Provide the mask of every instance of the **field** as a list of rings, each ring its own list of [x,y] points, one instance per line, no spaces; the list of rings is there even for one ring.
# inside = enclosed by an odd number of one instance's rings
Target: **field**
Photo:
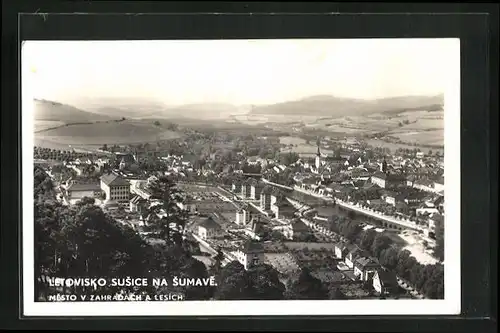
[[[382,140],[376,139],[368,139],[364,141],[370,145],[374,147],[381,147],[388,148],[393,152],[397,150],[399,148],[405,149],[409,149],[420,148],[421,150],[422,151],[426,153],[431,150],[434,152],[436,151],[440,151],[441,153],[445,152],[443,148],[439,149],[435,148],[430,148],[422,147],[417,145],[417,146],[406,144],[394,143],[390,142],[386,142]]]
[[[317,147],[314,142],[307,144],[305,139],[297,137],[287,136],[285,137],[280,137],[280,144],[289,145],[293,145],[293,147],[287,148],[282,148],[282,151],[288,152],[291,151],[301,154],[316,154],[317,150]],[[321,151],[327,154],[333,154],[333,150],[327,150],[322,148]]]
[[[52,128],[63,126],[65,123],[61,121],[43,120],[35,120],[34,125],[34,130],[35,132],[42,131]]]
[[[410,143],[418,143],[424,145],[444,145],[444,130],[440,129],[440,130],[418,131],[414,131],[402,132],[392,134],[390,135],[396,137],[403,142]]]
[[[404,126],[393,129],[386,135],[389,136],[395,137],[405,143],[425,145],[433,145],[444,146],[444,116],[443,112],[425,113],[421,111],[416,115],[412,112],[407,118],[410,122],[409,124],[405,124]]]
[[[63,145],[67,149],[68,145],[83,146],[88,146],[108,144],[126,144],[152,142],[159,140],[166,140],[180,137],[179,133],[166,130],[160,127],[155,126],[150,122],[131,120],[117,122],[113,121],[101,122],[89,124],[81,124],[67,125],[42,131],[35,134],[35,141],[38,145],[50,148]],[[46,121],[39,123],[37,120],[38,128],[49,125]],[[54,122],[49,123],[54,124]]]
[[[97,145],[87,144],[69,144],[62,142],[57,137],[49,138],[45,138],[35,135],[34,142],[34,146],[58,150],[70,150],[74,149],[74,151],[79,152],[85,153],[90,152],[96,152],[102,144]]]
[[[292,123],[301,124],[299,123],[308,124],[312,124],[316,122],[319,118],[318,116],[296,115],[282,115],[252,114],[248,114],[244,115],[233,115],[232,118],[237,121],[243,124],[254,125],[270,123],[275,123],[279,124]]]
[[[384,135],[383,140],[368,140],[369,144],[381,147],[387,147],[393,150],[400,148],[409,148],[407,149],[419,148],[424,151],[433,150],[437,150],[437,148],[426,148],[427,145],[440,146],[444,146],[444,113],[441,111],[430,112],[426,111],[409,111],[397,114],[382,114],[378,113],[365,116],[347,116],[335,118],[331,117],[292,116],[286,117],[269,116],[265,115],[266,119],[261,119],[261,121],[274,119],[278,123],[282,124],[286,121],[291,123],[301,121],[304,126],[303,130],[315,131],[360,137],[367,135],[380,134]],[[292,150],[299,153],[311,154],[317,152],[314,143],[307,145],[305,140],[293,137],[280,137],[281,144],[293,145]],[[390,142],[390,137],[400,140],[401,143]]]

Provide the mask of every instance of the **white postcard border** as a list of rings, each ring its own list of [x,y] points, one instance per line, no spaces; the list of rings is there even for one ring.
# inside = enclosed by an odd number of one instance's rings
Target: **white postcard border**
[[[23,287],[20,295],[23,306],[23,316],[210,316],[310,315],[430,315],[459,314],[461,305],[460,242],[461,205],[460,198],[460,45],[460,39],[442,38],[443,43],[448,43],[450,52],[448,64],[449,76],[449,85],[445,95],[445,215],[445,300],[354,300],[304,301],[300,300],[284,301],[192,301],[170,302],[106,302],[34,302],[34,253],[33,248],[34,240],[33,213],[33,152],[34,136],[32,84],[29,79],[33,69],[29,67],[29,58],[37,55],[27,53],[29,43],[44,43],[44,41],[25,41],[21,52],[22,92],[22,189],[23,193],[22,218],[22,274]]]

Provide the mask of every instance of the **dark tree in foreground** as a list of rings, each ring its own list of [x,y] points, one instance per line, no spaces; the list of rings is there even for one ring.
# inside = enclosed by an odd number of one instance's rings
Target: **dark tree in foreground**
[[[205,266],[202,262],[191,257],[189,257],[182,265],[179,270],[180,272],[179,277],[192,278],[199,279],[208,278],[208,274],[207,270]],[[191,300],[207,300],[211,298],[214,291],[212,286],[187,286],[185,292],[186,299]]]
[[[333,300],[342,300],[347,299],[347,298],[341,290],[337,287],[331,287],[329,290],[328,295],[328,299]]]
[[[161,177],[150,185],[150,190],[152,194],[151,199],[157,200],[157,204],[152,204],[149,211],[149,220],[153,222],[153,226],[159,237],[170,243],[175,241],[176,245],[181,245],[182,239],[181,234],[183,233],[187,218],[187,212],[180,208],[178,204],[183,202],[182,192],[178,189],[173,181],[168,177]],[[172,235],[171,224],[175,224],[175,229]]]
[[[362,232],[361,238],[359,244],[362,249],[369,250],[372,245],[374,240],[378,233],[374,230],[373,229],[369,229],[369,230]]]
[[[389,269],[392,270],[396,269],[398,261],[398,253],[396,249],[391,247],[381,251],[381,253],[379,257],[380,264]]]
[[[441,218],[440,220],[436,221],[435,232],[436,241],[436,245],[434,251],[434,256],[440,260],[440,261],[444,261],[444,222]]]
[[[234,261],[227,264],[221,271],[217,277],[217,288],[214,294],[214,298],[218,300],[244,300],[251,299],[252,294],[249,281],[249,278],[242,264],[237,261]]]
[[[255,267],[248,271],[249,281],[251,284],[252,295],[252,299],[259,300],[282,300],[285,289],[285,287],[279,279],[279,274],[273,267],[266,264],[262,264]]]
[[[188,247],[178,246],[151,245],[143,240],[131,227],[118,223],[94,204],[93,200],[84,197],[76,206],[64,206],[53,200],[34,201],[34,215],[35,301],[47,300],[47,296],[59,292],[70,292],[77,295],[102,294],[114,295],[119,292],[149,293],[156,292],[149,286],[140,288],[119,286],[113,287],[109,285],[97,288],[78,286],[62,287],[58,291],[44,282],[44,277],[100,277],[104,278],[143,277],[154,277],[161,278],[174,276],[196,278],[209,277],[204,265],[192,257]],[[36,175],[35,186],[39,187],[39,197],[52,198],[54,193],[49,184],[51,179],[40,169]],[[212,288],[199,287],[181,288],[187,299],[202,300],[211,298]]]
[[[286,299],[297,300],[308,300],[306,299],[321,300],[328,299],[328,290],[325,288],[320,280],[312,276],[310,272],[307,268],[303,268],[300,272],[299,276],[295,279],[290,280],[287,288],[286,295]]]
[[[285,287],[280,281],[278,272],[269,265],[259,265],[247,271],[244,268],[239,262],[235,261],[229,263],[221,269],[217,279],[217,287],[214,295],[214,299],[223,300],[282,300]]]
[[[210,268],[210,273],[214,275],[215,275],[219,274],[221,269],[222,269],[222,263],[224,259],[224,255],[220,248],[217,250],[217,254],[213,257],[214,262]]]
[[[385,250],[390,247],[393,242],[388,236],[381,234],[377,233],[371,246],[371,251],[373,255],[377,258],[380,258],[382,251]]]

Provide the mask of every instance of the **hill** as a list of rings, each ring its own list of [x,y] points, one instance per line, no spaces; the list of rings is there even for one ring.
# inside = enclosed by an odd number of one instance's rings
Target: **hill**
[[[155,125],[150,121],[126,120],[113,120],[96,123],[66,125],[42,131],[35,134],[35,139],[46,141],[56,141],[68,145],[87,145],[118,144],[127,144],[136,143],[155,142],[158,140],[166,140],[180,137],[180,134]]]
[[[35,121],[55,121],[65,123],[72,123],[91,122],[109,120],[111,119],[111,117],[82,110],[72,106],[52,101],[38,99],[34,99],[34,113]]]
[[[119,118],[123,117],[130,118],[139,118],[148,117],[157,112],[164,110],[167,107],[162,103],[158,101],[144,98],[128,97],[119,97],[121,98],[111,97],[80,97],[75,99],[72,104],[94,113],[114,118]]]
[[[178,106],[168,107],[164,110],[159,111],[154,113],[152,117],[167,118],[178,118],[203,119],[209,120],[212,119],[225,119],[235,114],[241,114],[247,112],[247,110],[231,104],[219,103],[200,103],[196,104],[187,104]]]
[[[332,96],[321,95],[319,96],[313,96],[299,100],[269,105],[255,107],[250,113],[254,115],[303,115],[325,117],[361,116],[376,113],[381,113],[390,112],[394,113],[404,112],[410,110],[423,110],[427,109],[432,110],[438,109],[444,102],[444,95],[432,96],[408,96],[396,97],[373,100],[366,100],[346,98],[340,98]]]

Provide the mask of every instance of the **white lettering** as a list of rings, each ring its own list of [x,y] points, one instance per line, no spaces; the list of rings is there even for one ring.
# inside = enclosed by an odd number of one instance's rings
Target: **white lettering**
[[[168,281],[166,279],[162,279],[156,278],[154,279],[153,280],[153,286],[168,286]]]

